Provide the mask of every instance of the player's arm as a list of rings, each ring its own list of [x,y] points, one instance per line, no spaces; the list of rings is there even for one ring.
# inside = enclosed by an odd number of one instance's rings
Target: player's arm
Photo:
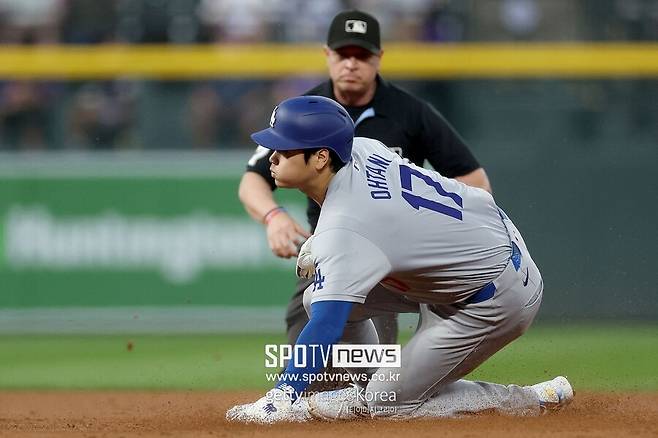
[[[370,289],[390,272],[391,266],[385,254],[374,244],[359,234],[341,228],[320,232],[314,236],[311,250],[315,265],[315,280],[311,296],[310,319],[298,337],[296,345],[306,350],[306,362],[303,367],[297,367],[294,361],[289,362],[288,366],[275,387],[259,400],[251,404],[235,406],[226,413],[228,420],[266,422],[283,418],[290,411],[292,404],[311,383],[312,379],[324,366],[324,359],[332,346],[338,343],[341,338],[354,303],[364,303]]]
[[[425,156],[434,169],[446,177],[454,178],[468,185],[481,188],[492,193],[492,188],[486,172],[480,165],[462,138],[450,124],[431,106],[425,103],[422,107],[420,121],[420,143],[425,149]]]
[[[308,345],[319,345],[325,353],[341,339],[353,303],[363,303],[371,289],[390,272],[391,265],[383,251],[368,239],[357,233],[343,228],[325,230],[308,239],[300,251],[300,259],[297,263],[298,272],[303,271],[314,275],[313,291],[310,295],[311,299],[311,312],[310,319],[298,338],[297,345],[305,345],[307,353],[315,362],[307,363],[307,367],[299,368],[290,363],[276,388],[293,390],[296,396],[303,392],[311,381],[311,376],[317,373],[322,365],[321,351],[312,352]]]
[[[311,304],[311,318],[300,334],[296,342],[297,346],[304,346],[307,355],[306,366],[302,367],[295,366],[295,361],[290,361],[283,375],[275,387],[290,395],[293,402],[302,394],[313,380],[311,376],[316,375],[324,368],[323,357],[327,357],[332,345],[338,344],[343,334],[353,303],[346,301],[322,301]]]
[[[265,224],[268,242],[273,253],[279,257],[288,258],[297,255],[297,246],[310,235],[307,230],[298,223],[284,210],[280,209],[274,198],[273,191],[276,187],[269,171],[269,161],[270,151],[259,147],[248,163],[247,170],[242,177],[239,185],[238,196],[248,214],[256,221]]]
[[[337,344],[342,335],[353,303],[344,301],[324,301],[312,304],[312,317],[300,334],[296,345],[303,345],[306,350],[306,367],[295,367],[295,361],[291,361],[279,381],[272,390],[255,402],[243,405],[237,405],[227,411],[227,419],[231,421],[251,422],[268,424],[287,419],[293,404],[306,389],[311,381],[311,376],[317,374],[324,366],[323,359],[327,356],[331,345]]]

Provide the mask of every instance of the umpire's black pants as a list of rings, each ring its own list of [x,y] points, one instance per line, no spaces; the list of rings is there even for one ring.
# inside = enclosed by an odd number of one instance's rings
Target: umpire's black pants
[[[313,281],[309,279],[298,279],[295,293],[292,297],[288,305],[286,315],[287,332],[288,342],[293,345],[296,343],[297,338],[308,321],[308,317],[305,309],[303,305],[303,295],[305,290]],[[373,322],[375,326],[381,344],[393,344],[397,343],[398,329],[397,313],[383,313],[372,317]]]

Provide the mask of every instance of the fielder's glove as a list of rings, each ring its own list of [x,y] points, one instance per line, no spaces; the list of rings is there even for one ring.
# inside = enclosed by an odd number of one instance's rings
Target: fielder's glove
[[[303,244],[300,248],[299,251],[296,264],[296,273],[298,277],[303,278],[309,279],[314,277],[315,273],[315,263],[313,257],[311,253],[311,247],[313,238],[312,234]]]
[[[263,424],[269,424],[286,421],[295,421],[292,417],[292,399],[290,394],[277,387],[267,392],[264,397],[253,403],[235,406],[227,411],[226,416],[228,421]]]

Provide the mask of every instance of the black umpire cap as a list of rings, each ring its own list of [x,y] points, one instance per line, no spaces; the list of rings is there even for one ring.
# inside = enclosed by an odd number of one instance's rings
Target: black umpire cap
[[[379,54],[381,52],[379,23],[374,17],[366,13],[355,10],[340,12],[334,18],[329,28],[327,40],[327,46],[333,50],[352,45],[361,47],[375,54]]]

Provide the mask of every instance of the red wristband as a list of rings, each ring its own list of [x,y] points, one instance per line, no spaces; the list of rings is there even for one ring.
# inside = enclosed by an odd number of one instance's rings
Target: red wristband
[[[264,224],[268,225],[269,223],[272,219],[274,217],[281,212],[285,212],[287,210],[283,207],[279,206],[277,206],[266,213],[263,220]]]

